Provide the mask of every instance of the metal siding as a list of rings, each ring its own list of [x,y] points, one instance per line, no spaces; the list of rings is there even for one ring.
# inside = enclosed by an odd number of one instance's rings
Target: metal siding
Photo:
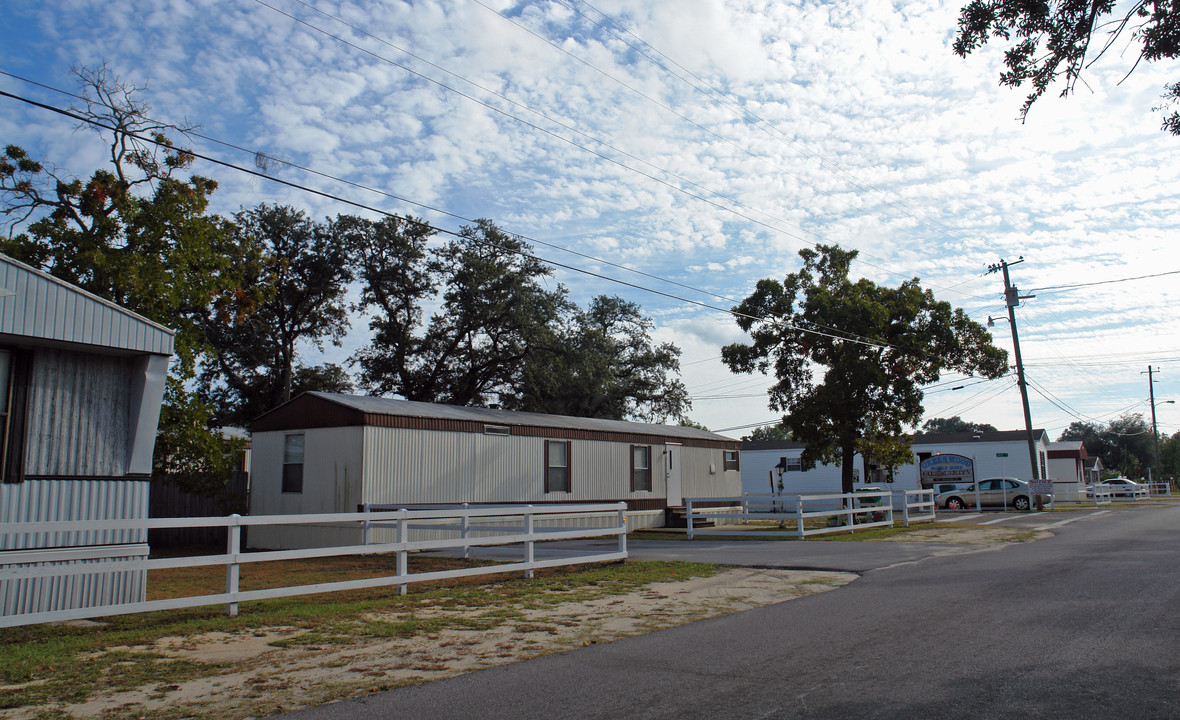
[[[35,355],[30,382],[26,455],[26,474],[35,475],[117,476],[127,472],[129,405],[132,369],[128,358],[40,349]]]
[[[83,520],[146,519],[148,515],[149,482],[140,480],[31,479],[19,484],[0,484],[0,525],[14,523]],[[0,534],[0,550],[69,547],[146,542],[146,530],[70,531],[16,535]]]
[[[0,615],[10,615],[101,606],[146,601],[147,572],[142,570],[127,571],[110,571],[85,575],[32,578],[16,580],[0,580]],[[86,564],[98,562],[100,560],[83,560],[42,563],[25,563],[2,566],[12,568]],[[139,555],[111,560],[107,562],[123,562],[147,559],[149,549],[145,543]]]
[[[17,295],[0,297],[0,333],[18,336],[106,347],[142,353],[171,355],[173,350],[173,335],[170,331],[142,317],[6,257],[0,256],[3,288],[14,291]]]
[[[571,493],[544,493],[544,437],[486,435],[471,433],[368,427],[365,431],[365,489],[363,502],[381,504],[524,502],[611,500],[627,498],[658,497],[663,490],[663,478],[657,474],[655,487],[651,493],[631,493],[629,487],[629,443],[571,440]],[[659,445],[653,447],[653,456],[658,457]]]
[[[682,451],[682,487],[684,497],[733,497],[742,494],[742,476],[739,470],[724,470],[724,450],[719,449],[684,447]],[[742,460],[744,464],[744,454]]]

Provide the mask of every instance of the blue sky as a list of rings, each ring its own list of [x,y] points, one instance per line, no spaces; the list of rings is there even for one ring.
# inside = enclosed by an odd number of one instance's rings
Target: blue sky
[[[1180,139],[1160,132],[1157,106],[1170,68],[1140,64],[1133,74],[1134,45],[1118,46],[1092,66],[1068,100],[1051,90],[1020,123],[1021,92],[997,87],[1001,50],[990,47],[963,61],[951,53],[958,2],[841,3],[741,0],[501,2],[497,0],[430,0],[423,2],[93,2],[89,0],[10,1],[0,33],[0,71],[74,91],[69,67],[102,63],[139,86],[157,118],[200,125],[201,134],[252,150],[245,153],[193,137],[194,149],[251,168],[255,151],[372,188],[385,196],[276,164],[274,175],[455,230],[463,222],[424,205],[467,218],[486,217],[532,240],[545,258],[724,309],[748,294],[757,280],[797,270],[799,249],[824,241],[861,251],[853,272],[885,285],[913,277],[980,322],[1004,315],[1001,278],[986,266],[1025,257],[1011,272],[1014,285],[1036,296],[1016,310],[1030,383],[1033,422],[1055,438],[1072,421],[1106,422],[1124,412],[1148,412],[1147,365],[1157,366],[1156,400],[1180,399],[1180,201]],[[725,312],[560,269],[554,275],[583,306],[594,294],[613,293],[638,302],[656,323],[656,337],[681,346],[683,378],[694,398],[691,418],[717,430],[772,420],[761,376],[734,376],[719,363],[720,346],[744,337]],[[81,176],[101,164],[105,148],[93,133],[9,99],[0,99],[0,138]],[[926,396],[927,417],[957,416],[1007,429],[1023,427],[1019,395],[1013,378],[985,383],[950,375]],[[323,218],[356,209],[259,178],[198,164],[197,171],[220,181],[214,209],[227,213],[265,201],[292,204]],[[55,105],[71,104],[53,92],[0,75],[0,89]],[[341,363],[368,338],[366,318],[356,317],[344,347],[327,349],[326,358]],[[1161,432],[1180,430],[1180,408],[1164,403],[1157,408]],[[1012,349],[1006,321],[995,327],[997,345]]]

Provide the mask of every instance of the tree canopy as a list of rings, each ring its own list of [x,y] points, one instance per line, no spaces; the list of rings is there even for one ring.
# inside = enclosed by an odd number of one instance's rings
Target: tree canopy
[[[1088,455],[1100,457],[1105,467],[1127,477],[1144,477],[1146,469],[1154,464],[1151,428],[1141,413],[1127,413],[1107,423],[1076,421],[1070,424],[1062,433],[1059,440],[1082,441]]]
[[[686,388],[673,374],[679,369],[679,349],[669,343],[657,344],[650,337],[652,323],[635,304],[608,295],[594,298],[584,312],[568,299],[565,287],[546,288],[551,270],[531,255],[531,246],[485,219],[462,229],[458,237],[438,246],[429,227],[413,219],[390,217],[377,222],[355,218],[340,218],[340,236],[348,239],[362,284],[361,307],[371,311],[372,342],[356,354],[362,388],[381,394],[399,394],[408,399],[466,405],[497,404],[509,409],[579,416],[660,421],[682,418],[689,404]],[[427,320],[423,308],[433,305],[439,308]]]
[[[981,432],[996,432],[998,428],[986,423],[978,423],[967,421],[956,415],[950,418],[932,418],[923,423],[921,431],[925,433]]]
[[[340,388],[340,369],[309,368],[297,362],[301,342],[323,349],[325,341],[338,345],[349,325],[345,296],[353,274],[347,244],[339,238],[333,223],[312,221],[298,208],[263,204],[235,214],[235,233],[241,247],[250,251],[250,259],[242,265],[251,293],[236,296],[232,313],[212,313],[201,326],[212,352],[201,373],[202,394],[219,408],[218,421],[225,425],[245,426],[252,419],[290,399],[296,390]],[[304,388],[297,388],[296,373],[303,372]],[[327,387],[306,383],[322,377]]]
[[[1085,69],[1129,33],[1123,45],[1139,45],[1138,57],[1130,71],[1141,61],[1152,62],[1180,57],[1180,7],[1172,0],[1135,0],[1128,4],[1117,4],[1112,0],[974,0],[962,8],[953,49],[962,58],[995,38],[1009,43],[1004,60],[1007,69],[1000,74],[1000,85],[1016,87],[1029,83],[1031,89],[1021,109],[1021,117],[1025,118],[1034,103],[1059,79],[1063,80],[1061,96],[1065,96],[1073,92]],[[1153,109],[1165,111],[1162,126],[1165,131],[1180,136],[1180,111],[1173,109],[1180,104],[1180,81],[1165,85],[1162,105]]]
[[[920,287],[916,277],[893,289],[849,277],[850,264],[858,253],[834,246],[820,245],[800,251],[803,267],[780,281],[763,278],[750,296],[732,310],[739,326],[750,335],[752,343],[734,343],[722,349],[722,359],[735,372],[773,372],[777,380],[769,389],[770,408],[784,412],[783,422],[805,446],[801,461],[807,469],[822,461],[841,465],[844,491],[852,491],[854,454],[860,452],[882,465],[899,465],[912,459],[908,437],[901,431],[922,419],[922,386],[935,382],[946,369],[994,378],[1007,372],[1007,352],[993,345],[985,328]]]
[[[252,294],[241,274],[243,251],[228,221],[206,212],[216,181],[196,175],[184,177],[194,158],[174,145],[167,134],[185,129],[152,121],[147,106],[135,98],[139,88],[121,82],[104,67],[74,71],[82,86],[83,106],[74,110],[100,130],[109,151],[109,163],[84,179],[55,170],[52,165],[35,160],[22,148],[9,144],[0,160],[0,211],[8,220],[9,236],[0,242],[0,251],[175,330],[175,356],[170,366],[154,462],[156,475],[196,491],[229,479],[228,456],[235,446],[209,427],[210,409],[196,399],[186,383],[194,377],[201,356],[208,350],[200,325],[209,312],[224,316],[237,301]]]
[[[673,374],[679,370],[680,349],[670,343],[655,344],[649,335],[654,323],[643,315],[638,305],[618,297],[605,295],[593,298],[585,311],[572,311],[554,331],[556,336],[548,351],[529,355],[519,386],[504,396],[504,404],[507,408],[545,413],[616,419],[632,418],[652,422],[682,421],[690,403],[686,387]]]

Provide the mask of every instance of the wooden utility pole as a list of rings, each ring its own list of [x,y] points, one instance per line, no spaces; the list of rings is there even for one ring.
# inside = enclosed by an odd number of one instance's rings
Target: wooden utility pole
[[[1036,296],[1020,296],[1017,288],[1011,285],[1008,268],[1023,261],[1022,255],[1015,263],[1008,263],[1004,260],[988,267],[988,274],[1001,271],[1004,283],[1004,292],[1014,349],[1019,388],[1021,394],[1029,454],[1033,480],[1041,479],[1040,464],[1033,433],[1027,388],[1019,342],[1017,326],[1014,309],[1022,299],[1028,299]]]

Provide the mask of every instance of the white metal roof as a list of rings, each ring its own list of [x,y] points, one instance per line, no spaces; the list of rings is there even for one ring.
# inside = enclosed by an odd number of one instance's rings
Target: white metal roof
[[[169,355],[173,353],[173,331],[148,319],[12,258],[0,254],[0,334],[108,348],[147,354]]]

